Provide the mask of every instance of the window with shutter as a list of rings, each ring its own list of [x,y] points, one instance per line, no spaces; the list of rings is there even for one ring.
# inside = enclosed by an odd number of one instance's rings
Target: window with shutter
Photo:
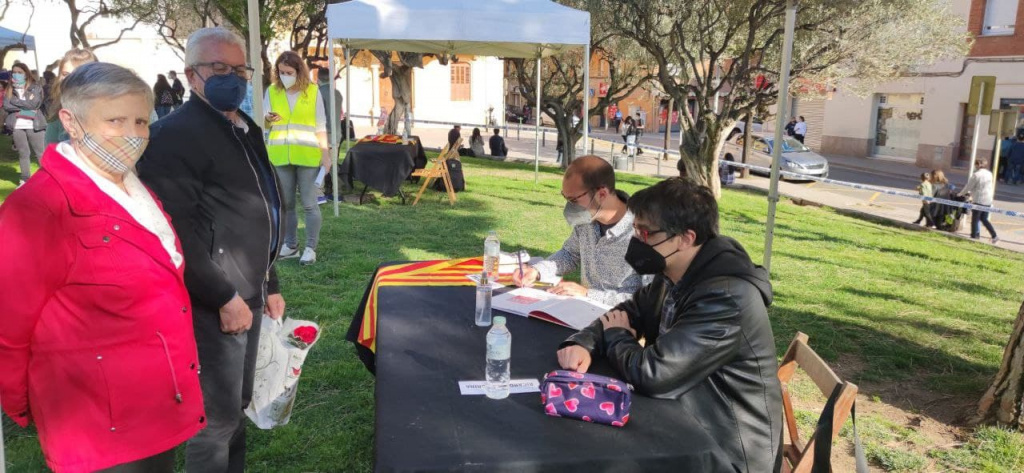
[[[985,15],[981,35],[985,36],[992,35],[1014,35],[1016,18],[1018,12],[1019,0],[987,0],[985,7]]]
[[[450,64],[451,84],[451,101],[471,101],[471,69],[469,64]]]

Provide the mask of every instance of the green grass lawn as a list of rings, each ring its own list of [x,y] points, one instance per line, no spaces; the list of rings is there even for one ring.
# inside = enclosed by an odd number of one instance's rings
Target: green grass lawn
[[[850,380],[873,385],[904,384],[951,397],[977,399],[997,368],[1022,296],[1024,255],[931,233],[913,232],[843,216],[825,209],[796,206],[785,201],[779,207],[773,258],[775,301],[771,314],[779,356],[798,330],[809,334],[811,346],[830,362],[858,366]],[[544,170],[537,185],[529,166],[463,158],[468,187],[454,207],[432,190],[418,207],[402,206],[397,198],[361,206],[345,204],[336,218],[327,206],[317,265],[301,268],[294,259],[278,265],[289,316],[319,321],[325,334],[307,360],[291,425],[271,431],[249,430],[249,472],[370,471],[373,464],[374,382],[343,337],[372,271],[382,261],[464,257],[480,254],[488,230],[498,230],[504,249],[525,249],[533,255],[546,255],[558,249],[569,231],[561,212],[564,201],[559,194],[561,175],[554,170]],[[924,445],[928,456],[900,458],[905,443],[917,441],[898,427],[869,416],[861,419],[874,466],[893,471],[948,470],[1019,470],[1024,468],[1022,436],[990,428],[968,433],[969,438],[957,447]],[[755,261],[761,261],[766,205],[764,196],[726,189],[721,201],[721,232],[742,241]],[[34,431],[17,428],[5,419],[8,472],[39,471],[44,468]],[[0,201],[14,189],[18,176],[7,139],[0,139]],[[620,174],[620,188],[630,193],[656,182],[651,178]],[[882,403],[900,404],[883,393],[876,400]],[[922,413],[942,417],[925,406],[913,406]]]

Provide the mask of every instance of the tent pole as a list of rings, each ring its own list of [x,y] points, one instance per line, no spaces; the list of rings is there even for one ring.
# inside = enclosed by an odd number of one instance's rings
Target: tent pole
[[[329,80],[330,88],[329,92],[330,112],[331,141],[330,145],[332,165],[331,167],[332,179],[332,186],[334,205],[334,216],[339,217],[338,186],[338,161],[339,151],[338,147],[340,137],[338,129],[339,119],[337,115],[337,100],[334,92],[335,88],[336,66],[334,45],[337,43],[331,39],[328,44]]]
[[[584,73],[583,102],[581,119],[583,142],[583,154],[587,155],[587,144],[589,136],[589,113],[590,91],[590,63],[591,47],[589,42],[585,45],[584,52]]]
[[[42,68],[39,62],[37,49],[34,46],[33,49],[34,58],[36,69],[39,73],[41,78],[43,72]]]
[[[249,28],[249,45],[250,65],[254,70],[251,82],[253,89],[253,117],[256,122],[260,124],[264,124],[263,95],[264,97],[263,84],[263,75],[260,34],[260,27]],[[259,3],[255,0],[247,0],[248,20],[248,25],[260,25],[260,18]]]
[[[785,31],[779,90],[780,99],[776,116],[776,123],[773,141],[770,189],[768,199],[768,211],[766,227],[763,265],[770,275],[773,238],[777,203],[779,199],[778,190],[781,156],[783,147],[782,142],[785,121],[789,112],[790,96],[789,90],[792,54],[796,16],[796,0],[787,0]]]
[[[541,100],[542,91],[541,86],[541,57],[539,53],[536,62],[536,108],[534,112],[535,118],[535,184],[539,183],[539,164],[540,142]]]

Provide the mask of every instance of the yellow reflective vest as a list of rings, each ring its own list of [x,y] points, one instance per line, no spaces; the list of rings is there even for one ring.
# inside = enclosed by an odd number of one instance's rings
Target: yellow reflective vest
[[[289,105],[285,90],[275,85],[268,89],[271,109],[281,117],[279,121],[272,124],[267,144],[267,149],[271,163],[275,166],[293,165],[311,167],[320,166],[321,154],[319,142],[316,135],[316,100],[318,88],[311,83],[303,93],[299,94],[293,110]]]

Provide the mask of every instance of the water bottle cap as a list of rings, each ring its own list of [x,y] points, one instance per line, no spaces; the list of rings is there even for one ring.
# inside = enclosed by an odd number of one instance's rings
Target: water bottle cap
[[[492,320],[493,325],[499,326],[503,326],[506,324],[506,320],[504,316],[494,316]]]

